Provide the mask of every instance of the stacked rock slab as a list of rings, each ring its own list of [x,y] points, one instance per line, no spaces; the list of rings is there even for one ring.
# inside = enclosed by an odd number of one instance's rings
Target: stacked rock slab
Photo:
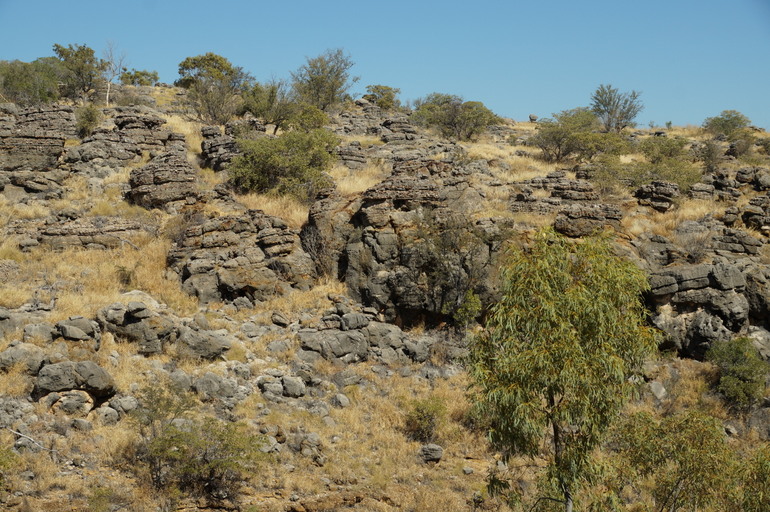
[[[61,192],[61,183],[67,174],[57,169],[58,162],[63,153],[66,139],[75,137],[75,115],[72,107],[56,105],[21,109],[11,105],[5,105],[0,108],[0,191],[9,186],[17,186],[27,193],[34,194],[42,198],[58,198]]]
[[[243,297],[253,302],[290,292],[293,288],[308,289],[316,276],[315,264],[301,247],[297,232],[288,227],[281,219],[267,215],[260,210],[250,210],[243,215],[218,217],[186,228],[178,244],[168,254],[168,263],[180,276],[185,290],[196,296],[204,303],[216,301],[231,301]]]
[[[194,205],[200,198],[197,183],[197,172],[187,160],[184,151],[172,150],[156,157],[148,164],[131,172],[129,179],[130,189],[126,197],[133,203],[148,209],[158,208],[170,213],[180,213],[185,207]]]
[[[311,208],[308,223],[303,231],[303,241],[322,269],[344,281],[355,299],[382,312],[386,320],[410,323],[422,317],[440,317],[461,302],[465,292],[472,287],[477,294],[488,295],[494,287],[488,280],[491,261],[497,249],[495,222],[472,221],[468,218],[482,205],[480,193],[468,182],[472,171],[449,163],[432,160],[395,161],[391,177],[364,192],[360,198],[352,201],[327,192]]]

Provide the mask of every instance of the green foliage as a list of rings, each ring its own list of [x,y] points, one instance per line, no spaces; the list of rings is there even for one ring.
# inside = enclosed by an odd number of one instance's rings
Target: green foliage
[[[208,418],[201,422],[195,422],[179,426],[171,425],[147,444],[147,456],[153,459],[158,466],[160,478],[163,486],[173,486],[181,490],[199,496],[212,496],[220,498],[235,498],[238,485],[246,474],[255,470],[261,457],[259,449],[263,442],[261,437],[249,431],[245,425],[220,421],[212,418]]]
[[[367,93],[362,97],[384,110],[392,110],[400,107],[400,102],[397,97],[400,92],[400,89],[382,85],[369,85],[366,87]]]
[[[703,167],[706,172],[713,172],[717,170],[721,161],[724,152],[723,151],[718,142],[711,140],[706,142],[695,150],[694,153],[696,157],[703,162]]]
[[[621,93],[618,89],[611,86],[602,84],[597,89],[591,96],[591,109],[596,115],[604,127],[604,131],[609,131],[619,132],[627,126],[632,127],[636,125],[632,122],[635,118],[644,108],[639,97],[641,93],[634,91]]]
[[[299,105],[295,100],[287,83],[280,80],[272,80],[263,84],[257,82],[243,94],[243,110],[250,113],[256,117],[262,119],[264,123],[274,125],[274,135],[281,129],[285,129],[292,118],[298,115]]]
[[[455,310],[453,314],[453,320],[458,327],[465,327],[477,317],[482,310],[482,304],[479,296],[473,291],[473,290],[469,289],[464,294],[462,302]]]
[[[684,154],[684,148],[688,141],[682,137],[650,137],[643,140],[639,145],[640,152],[645,155],[648,161],[654,164],[658,164],[665,159],[676,158],[681,158]]]
[[[21,105],[38,105],[56,101],[59,97],[59,82],[63,80],[66,71],[61,64],[58,59],[51,57],[38,59],[30,63],[26,63],[18,61],[0,61],[0,98],[4,101],[12,102]]]
[[[446,406],[443,400],[433,396],[428,398],[412,401],[409,405],[405,418],[404,431],[409,438],[415,441],[426,443],[436,441],[437,429],[444,420],[446,415]]]
[[[76,110],[76,125],[78,132],[79,138],[85,138],[91,135],[101,122],[102,116],[101,110],[94,105],[90,104],[81,107]]]
[[[153,86],[157,85],[159,78],[157,71],[130,69],[132,70],[127,70],[120,74],[119,80],[123,85],[144,86]]]
[[[228,169],[230,184],[238,190],[262,192],[272,191],[279,194],[288,194],[304,201],[312,201],[317,191],[329,184],[328,178],[323,173],[332,167],[334,157],[331,152],[339,143],[339,139],[328,130],[316,129],[308,132],[292,131],[275,138],[263,137],[256,140],[239,140],[240,153],[231,163]]]
[[[254,470],[261,457],[259,449],[264,440],[241,424],[224,422],[211,418],[200,421],[190,419],[194,399],[187,393],[174,388],[169,382],[145,387],[136,394],[141,404],[132,416],[138,424],[141,439],[137,448],[137,460],[145,465],[154,488],[172,493],[182,491],[195,495],[234,498],[238,482],[249,472]]]
[[[188,101],[200,120],[208,123],[223,124],[231,120],[242,107],[241,93],[251,87],[253,81],[250,75],[240,67],[236,67],[224,57],[212,53],[187,58],[180,63],[178,70],[180,77],[175,84],[188,89]]]
[[[705,356],[720,369],[720,376],[716,389],[723,395],[730,406],[739,409],[747,408],[763,397],[765,386],[765,380],[770,367],[762,358],[749,338],[741,337],[728,342],[714,343]]]
[[[65,47],[55,44],[52,49],[67,72],[65,78],[63,95],[72,99],[80,99],[84,104],[89,99],[98,85],[106,65],[104,61],[96,57],[93,49],[85,45],[69,45]]]
[[[770,510],[770,445],[764,444],[756,449],[752,456],[742,469],[743,490],[742,503],[742,512],[765,512]]]
[[[678,510],[701,510],[705,507],[714,506],[716,510],[728,510],[723,501],[731,497],[734,481],[734,454],[726,442],[723,426],[719,420],[698,411],[689,411],[658,420],[648,413],[636,413],[627,418],[617,430],[616,444],[622,457],[620,463],[624,470],[626,480],[623,484],[638,486],[641,478],[652,478],[652,497],[655,503],[655,510],[674,512]]]
[[[646,313],[640,296],[649,286],[645,275],[633,264],[614,255],[608,236],[590,237],[579,243],[573,243],[549,229],[539,231],[528,248],[513,250],[502,272],[501,300],[492,307],[485,331],[472,342],[469,373],[474,383],[473,398],[494,424],[489,437],[506,459],[514,454],[547,457],[549,479],[558,483],[562,504],[570,511],[573,493],[583,480],[591,464],[591,455],[625,403],[632,388],[629,377],[639,370],[646,357],[654,351],[656,344],[655,332],[645,324]]]
[[[559,162],[584,149],[592,131],[598,128],[598,122],[596,116],[586,109],[582,108],[570,109],[554,115],[554,119],[544,119],[538,123],[537,132],[528,142],[541,149],[545,160]]]
[[[440,93],[432,93],[425,98],[417,100],[412,118],[417,124],[437,128],[442,136],[458,140],[471,140],[481,133],[489,126],[503,122],[502,120],[480,102],[472,101],[465,101],[459,96]]]
[[[320,129],[324,126],[329,123],[329,118],[322,110],[315,106],[307,104],[298,104],[287,122],[288,126],[296,130],[307,132],[314,130]]]
[[[601,187],[608,188],[615,186],[623,186],[633,190],[643,185],[659,180],[676,183],[682,192],[686,192],[694,184],[699,182],[702,177],[701,169],[683,156],[679,158],[664,158],[657,163],[646,162],[622,163],[619,159],[606,154],[603,158],[597,159],[598,168],[594,179]]]
[[[6,480],[7,476],[15,471],[19,463],[19,460],[17,456],[10,448],[0,447],[0,491],[6,484]]]
[[[316,107],[325,111],[343,102],[348,97],[347,93],[352,85],[358,78],[350,76],[349,70],[355,65],[348,54],[347,56],[342,49],[329,50],[314,58],[308,58],[306,64],[302,66],[295,72],[291,73],[292,79],[292,86],[299,101]]]
[[[708,132],[715,136],[722,135],[732,139],[735,135],[749,126],[751,122],[749,118],[737,111],[733,110],[726,110],[721,112],[718,116],[706,118],[703,123],[703,128]]]

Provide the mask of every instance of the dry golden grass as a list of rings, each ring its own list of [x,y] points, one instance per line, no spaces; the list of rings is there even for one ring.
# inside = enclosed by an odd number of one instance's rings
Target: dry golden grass
[[[33,390],[34,384],[32,377],[28,375],[25,363],[18,363],[5,371],[0,371],[0,390],[2,390],[2,395],[12,397],[19,398],[28,397]]]
[[[672,126],[672,128],[666,131],[668,135],[673,137],[678,136],[688,138],[690,139],[703,140],[710,138],[710,134],[709,136],[702,127],[694,125],[686,125],[684,126]]]
[[[198,162],[198,157],[203,139],[201,132],[201,128],[203,127],[203,123],[187,119],[175,114],[168,114],[165,116],[166,122],[165,128],[177,133],[182,133],[185,137],[187,149],[187,158],[190,163],[197,166]]]
[[[380,138],[376,136],[358,135],[341,135],[340,138],[343,144],[349,144],[353,142],[358,142],[364,148],[375,146],[380,146],[385,144]]]
[[[304,225],[308,218],[309,206],[290,196],[282,196],[271,194],[248,193],[250,194],[235,195],[236,200],[249,209],[256,209],[264,211],[266,214],[281,218],[292,228],[299,229]]]
[[[305,291],[296,290],[287,295],[274,297],[257,305],[254,311],[248,312],[250,314],[261,312],[279,312],[290,318],[297,316],[300,312],[309,312],[318,311],[319,313],[325,309],[331,307],[332,303],[328,298],[329,294],[341,295],[345,294],[347,290],[345,284],[331,278],[322,278],[312,289]]]
[[[132,289],[138,289],[144,291],[159,301],[165,303],[181,314],[190,314],[197,310],[197,301],[181,290],[177,281],[164,279],[166,255],[170,247],[170,241],[146,235],[131,240],[138,250],[126,244],[118,248],[107,250],[93,250],[71,249],[56,253],[42,246],[25,255],[18,278],[15,283],[7,283],[2,290],[11,292],[16,288],[15,296],[31,300],[36,291],[43,285],[56,292],[56,306],[51,315],[51,320],[56,321],[74,315],[93,317],[98,309],[113,302],[126,301],[121,294]],[[3,292],[1,301],[9,300]],[[50,297],[38,297],[45,302]]]
[[[358,195],[387,178],[390,173],[383,165],[377,164],[370,164],[359,170],[352,170],[342,165],[335,166],[328,174],[333,178],[339,193],[344,196],[349,197]]]
[[[12,202],[2,195],[0,195],[0,227],[7,225],[10,221],[18,219],[35,219],[44,218],[50,215],[51,211],[49,207],[43,201],[34,201],[28,204]]]
[[[620,222],[624,232],[633,236],[638,236],[644,233],[651,233],[667,237],[671,236],[676,228],[686,221],[700,220],[721,210],[717,202],[709,200],[703,200],[687,199],[680,202],[677,208],[664,213],[654,211],[644,212],[640,211],[632,215],[625,216]]]

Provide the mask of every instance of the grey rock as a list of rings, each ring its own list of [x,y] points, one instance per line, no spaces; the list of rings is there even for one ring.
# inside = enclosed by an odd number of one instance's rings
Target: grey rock
[[[305,384],[302,379],[297,377],[283,376],[282,379],[283,395],[289,397],[294,398],[298,398],[304,396],[306,392],[306,388]]]
[[[41,395],[56,391],[83,390],[98,398],[107,397],[114,393],[114,381],[110,374],[96,364],[90,361],[75,362],[68,361],[64,362],[46,365],[40,371],[37,377],[36,388]]]
[[[23,365],[28,373],[35,376],[46,361],[47,357],[44,351],[38,346],[28,343],[19,343],[9,347],[0,353],[0,370],[6,371],[16,365]]]
[[[422,461],[426,463],[434,462],[436,463],[440,461],[443,456],[444,451],[442,447],[436,444],[426,444],[421,447],[419,452],[419,456]]]

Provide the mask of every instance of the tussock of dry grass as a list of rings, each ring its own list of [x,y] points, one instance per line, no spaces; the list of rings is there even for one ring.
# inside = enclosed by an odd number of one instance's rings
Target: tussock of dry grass
[[[198,157],[203,139],[201,133],[202,123],[184,118],[178,115],[170,114],[165,116],[166,120],[165,128],[184,135],[186,140],[188,161],[193,165],[197,165]]]
[[[342,165],[335,166],[328,174],[334,179],[337,186],[337,191],[342,195],[348,197],[358,195],[384,180],[390,173],[384,166],[376,164],[371,164],[359,170],[352,170]]]
[[[667,237],[671,236],[676,228],[686,221],[697,221],[720,210],[716,201],[706,200],[697,200],[689,199],[681,202],[678,207],[668,212],[663,213],[654,211],[644,212],[626,216],[620,221],[624,232],[633,236],[638,236],[644,233],[651,233]]]
[[[26,297],[25,302],[30,300],[42,286],[49,290],[39,299],[47,303],[55,293],[57,303],[49,321],[58,321],[72,315],[94,316],[97,310],[111,303],[127,300],[120,294],[133,289],[142,290],[161,302],[165,303],[181,314],[190,314],[197,310],[197,301],[182,290],[177,281],[163,278],[166,270],[166,255],[170,247],[170,241],[143,235],[132,241],[140,250],[127,245],[112,250],[94,250],[72,249],[61,252],[53,252],[46,248],[39,248],[27,254],[21,264],[21,272],[16,281],[0,285],[0,302],[5,306],[9,295]],[[18,303],[5,307],[19,307]]]
[[[236,195],[236,200],[248,208],[262,210],[269,215],[281,218],[291,227],[297,229],[301,228],[308,219],[309,206],[290,196],[282,196],[271,194],[248,193],[250,194]]]
[[[285,315],[290,318],[297,316],[300,312],[320,311],[333,305],[328,298],[329,294],[338,295],[342,295],[346,293],[346,285],[334,279],[328,278],[324,278],[315,286],[311,290],[303,291],[296,290],[287,295],[281,296],[277,296],[256,306],[255,311],[258,312],[262,311],[269,312],[277,311]]]

